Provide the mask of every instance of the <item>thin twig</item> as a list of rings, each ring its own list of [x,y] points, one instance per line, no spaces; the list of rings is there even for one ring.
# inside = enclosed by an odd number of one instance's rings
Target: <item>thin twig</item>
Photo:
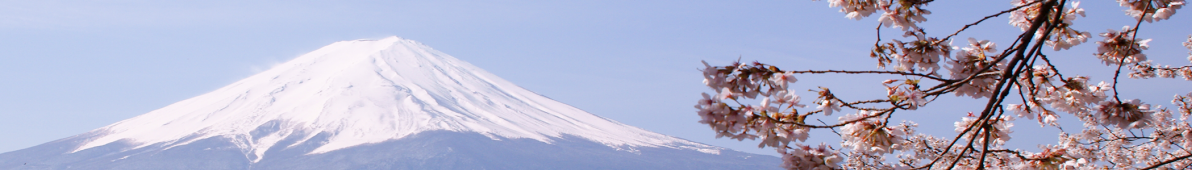
[[[1046,63],[1056,75],[1059,76],[1060,79],[1062,80],[1066,79],[1064,77],[1056,67],[1056,66],[1053,65],[1046,55],[1040,53],[1041,58],[1045,61],[1045,65]]]
[[[859,71],[837,70],[808,70],[806,71],[791,71],[791,73],[802,74],[821,74],[832,73],[855,74],[893,74],[911,76],[917,76],[944,82],[953,81],[946,79],[942,78],[924,74],[907,72],[895,71]]]
[[[831,131],[839,136],[842,136],[842,134],[838,132],[833,128],[829,128]],[[820,122],[822,123],[820,124],[828,125],[825,122],[819,119],[815,119]]]

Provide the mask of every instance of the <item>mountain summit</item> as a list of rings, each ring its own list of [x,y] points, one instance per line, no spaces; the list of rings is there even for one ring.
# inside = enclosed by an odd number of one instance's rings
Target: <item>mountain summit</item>
[[[85,133],[26,149],[0,154],[0,169],[364,169],[670,169],[777,168],[779,160],[775,157],[742,153],[688,141],[648,131],[603,118],[526,90],[481,69],[417,42],[396,37],[389,37],[378,40],[359,40],[334,43],[217,90]]]

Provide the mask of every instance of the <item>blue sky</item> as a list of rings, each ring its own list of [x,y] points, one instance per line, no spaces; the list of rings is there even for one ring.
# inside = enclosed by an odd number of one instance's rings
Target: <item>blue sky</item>
[[[716,139],[708,126],[700,124],[692,106],[706,88],[701,84],[700,59],[722,65],[737,59],[770,63],[789,69],[875,69],[875,61],[867,56],[873,42],[877,16],[853,21],[821,1],[625,1],[237,1],[166,2],[142,0],[90,1],[50,1],[0,1],[0,137],[0,152],[11,151],[78,134],[157,109],[177,101],[203,94],[335,41],[398,36],[418,41],[492,72],[523,87],[606,118],[661,133],[700,142],[755,153],[775,155],[771,149],[756,149],[756,142]],[[930,35],[943,36],[981,17],[1011,7],[1008,1],[938,1],[927,7],[934,12],[924,25]],[[1167,21],[1143,25],[1141,37],[1154,38],[1149,56],[1161,64],[1186,65],[1187,50],[1179,45],[1191,32],[1192,24],[1185,10]],[[847,99],[885,98],[879,82],[900,76],[803,75],[794,87],[809,103],[815,96],[804,90],[827,86]],[[983,101],[947,96],[921,110],[897,115],[920,123],[923,131],[952,136],[952,123],[969,111],[978,111]],[[1086,43],[1064,52],[1051,52],[1061,70],[1092,76],[1094,82],[1107,80],[1112,71],[1092,56],[1098,36]],[[1192,83],[1180,80],[1123,81],[1123,93],[1150,103],[1168,105],[1171,94],[1192,92]],[[1075,27],[1095,34],[1133,23],[1114,2],[1092,1],[1082,4],[1090,17],[1077,19]],[[1004,17],[993,19],[958,36],[959,40],[969,37],[993,40],[1005,47],[1018,32]],[[1032,121],[1023,119],[1014,127],[1023,136],[1011,140],[1011,145],[1028,148],[1054,142],[1055,128],[1040,128]],[[812,143],[837,140],[829,131],[814,131]],[[898,31],[886,28],[883,39],[901,38]],[[1080,126],[1069,120],[1070,130]]]

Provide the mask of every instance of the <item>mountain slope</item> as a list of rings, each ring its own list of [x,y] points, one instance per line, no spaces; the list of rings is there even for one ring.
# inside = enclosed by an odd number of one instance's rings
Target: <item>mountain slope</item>
[[[0,154],[0,169],[67,169],[71,167],[86,167],[90,169],[292,169],[500,169],[504,167],[518,169],[523,165],[537,165],[543,169],[591,165],[596,169],[624,169],[628,167],[674,167],[698,165],[691,168],[711,168],[774,167],[778,161],[773,157],[740,153],[655,133],[602,118],[526,90],[474,66],[410,40],[390,36],[384,39],[337,42],[215,91],[175,103],[160,109],[79,135],[22,150]]]

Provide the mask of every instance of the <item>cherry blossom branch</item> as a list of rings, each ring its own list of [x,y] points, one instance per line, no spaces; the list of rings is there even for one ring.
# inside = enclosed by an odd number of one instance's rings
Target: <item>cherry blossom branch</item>
[[[1010,153],[1014,155],[1020,159],[1025,160],[1030,160],[1034,161],[1043,160],[1048,160],[1045,158],[1030,158],[1022,155],[1022,153],[1018,151],[1012,150],[1002,149],[998,149],[1000,150],[992,150],[989,152],[1000,153]]]
[[[1123,141],[1127,141],[1144,140],[1142,139],[1150,140],[1155,138],[1149,137],[1136,137],[1138,136],[1132,137],[1121,137],[1113,136],[1116,138],[1111,139],[1107,138],[1103,138],[1087,143],[1081,143],[1086,145],[1093,144],[1099,144],[1105,142],[1122,140]]]
[[[1191,154],[1183,156],[1179,157],[1178,157],[1161,162],[1157,164],[1152,165],[1142,169],[1146,170],[1153,169],[1178,161],[1190,158],[1191,156],[1192,158],[1192,154]]]
[[[1026,67],[1026,73],[1027,86],[1022,86],[1016,78],[1013,82],[1020,87],[1028,87],[1027,91],[1033,96],[1038,93],[1038,89],[1039,89],[1035,84],[1034,79],[1033,68],[1031,67]],[[1030,64],[1027,65],[1034,65],[1034,63],[1039,60],[1036,58],[1033,58]],[[1031,98],[1032,102],[1037,102],[1036,99],[1033,97]],[[1019,90],[1020,97],[1022,94],[1022,90]],[[1026,104],[1026,102],[1024,99],[1024,104]],[[1041,52],[1040,55],[1042,55]]]
[[[1053,72],[1055,72],[1057,76],[1059,76],[1060,79],[1063,80],[1065,79],[1063,75],[1061,73],[1052,63],[1048,58],[1047,56],[1041,53],[1040,52],[1041,60],[1042,58],[1045,62]]]
[[[1182,76],[1186,80],[1192,81],[1192,65],[1176,67],[1165,66],[1161,67],[1152,66],[1150,63],[1136,63],[1129,68],[1134,71],[1128,74],[1130,78],[1141,79],[1145,79],[1157,77],[1166,78],[1176,78],[1177,75]]]
[[[791,73],[802,74],[823,74],[832,73],[855,74],[893,74],[909,76],[916,76],[935,80],[944,82],[951,81],[955,80],[951,80],[929,75],[925,74],[907,72],[897,71],[858,71],[836,70],[808,70],[806,71],[791,71]]]
[[[987,120],[987,116],[995,101],[998,97],[996,95],[990,97],[989,103],[987,103],[986,110],[982,112],[982,115],[975,121],[983,123],[973,123],[955,137],[943,153],[947,153],[964,135],[971,131],[980,124],[982,124]],[[1015,76],[1007,77],[1003,76],[1002,79],[994,91],[1002,91],[1008,80],[1016,79],[1016,74],[1010,74],[1015,70],[1021,69],[1020,68],[1016,69],[1008,69],[1003,72],[1002,75],[1013,75]],[[952,169],[960,160],[960,156],[972,148],[972,143],[975,141],[976,135],[974,135],[968,140],[969,142],[964,149],[962,149],[948,169]],[[1019,44],[1018,49],[1021,49],[1019,55],[1012,59],[1010,65],[1017,65],[1018,61],[1024,56],[1020,53],[1025,50],[1025,46],[1030,43],[1030,37],[1020,36],[1025,40],[1023,44]],[[933,161],[926,166],[915,169],[930,168],[936,164],[940,159],[944,157],[942,154],[940,157],[936,157]],[[1021,35],[1026,35],[1033,34],[1035,29],[1031,30]],[[1037,21],[1033,28],[1036,28],[1042,23]],[[1001,58],[1005,58],[1009,53],[1003,55]],[[980,130],[973,133],[976,134],[980,132]],[[1009,92],[1008,88],[1003,91]],[[1053,0],[1048,2],[1050,4],[1054,0]],[[1004,92],[1001,96],[1005,96]],[[996,102],[1000,104],[1000,101]]]
[[[1170,111],[1132,100],[1126,105],[1121,101],[1116,87],[1127,56],[1118,59],[1112,85],[1088,85],[1084,76],[1065,77],[1042,51],[1043,45],[1066,49],[1083,41],[1090,34],[1070,29],[1071,20],[1084,12],[1078,5],[1065,10],[1066,0],[1022,0],[1013,2],[1014,8],[984,17],[941,39],[926,36],[924,29],[916,26],[929,11],[921,10],[922,0],[844,0],[833,4],[854,19],[867,16],[877,10],[885,11],[875,30],[876,39],[872,56],[879,59],[879,69],[888,64],[897,64],[893,71],[863,71],[829,70],[785,71],[756,62],[704,69],[705,83],[717,92],[714,98],[706,94],[696,107],[703,119],[700,123],[709,124],[721,136],[731,136],[735,139],[763,139],[762,146],[777,147],[784,155],[784,167],[791,169],[814,167],[835,169],[844,168],[904,168],[925,169],[935,167],[943,160],[952,169],[960,165],[983,169],[987,166],[1025,166],[1043,168],[1061,166],[1065,168],[1112,165],[1118,168],[1133,168],[1148,161],[1127,159],[1131,155],[1141,154],[1165,158],[1188,154],[1181,159],[1167,161],[1164,165],[1183,166],[1192,154],[1177,141],[1192,137],[1184,135],[1189,129],[1186,124],[1161,130],[1151,128],[1170,125]],[[881,99],[847,102],[837,97],[825,88],[814,103],[821,106],[812,111],[800,113],[799,97],[789,92],[787,82],[795,83],[793,74],[890,74],[906,76],[905,83],[890,86],[891,80],[885,81],[889,99]],[[947,93],[978,98],[989,97],[987,104],[976,117],[973,112],[956,124],[958,135],[950,140],[915,132],[913,123],[890,127],[891,117],[897,110],[914,110]],[[1061,135],[1061,146],[1048,145],[1042,153],[1025,155],[1017,150],[1000,149],[1006,140],[1009,117],[1003,117],[1008,108],[1020,116],[1038,117],[1041,124],[1048,122],[1059,129],[1056,112],[1068,112],[1085,122],[1085,132],[1076,136]],[[1001,54],[986,55],[997,50],[991,42],[970,40],[973,45],[956,54],[962,57],[938,59],[941,53],[950,54],[950,45],[938,45],[972,27],[1006,13],[1011,13],[1011,24],[1024,30]],[[1111,51],[1095,54],[1107,64],[1113,64],[1115,55],[1137,53],[1147,40],[1135,42],[1142,18],[1170,14],[1155,9],[1127,10],[1127,15],[1141,15],[1133,29],[1122,29],[1132,37],[1113,31],[1104,35]],[[822,146],[814,151],[798,143],[788,146],[788,142],[801,142],[807,138],[807,130],[825,128],[842,137],[842,150]],[[1131,78],[1170,77],[1192,68],[1188,66],[1172,68],[1168,66],[1160,67],[1131,59]],[[842,107],[859,112],[842,116],[836,125],[816,119],[821,125],[811,125],[804,121],[810,116],[822,113],[828,116]],[[900,28],[918,40],[882,43],[881,26]],[[898,154],[899,163],[884,162],[884,155],[897,151],[914,154],[907,157]],[[1022,105],[1002,105],[1015,89],[1022,100]],[[940,81],[925,91],[919,86],[922,78]],[[1122,111],[1105,111],[1105,107],[1119,107],[1135,115],[1121,116]],[[1142,6],[1141,0],[1124,0],[1123,6]],[[1114,101],[1105,101],[1107,88],[1114,89]],[[1181,108],[1181,122],[1192,110]],[[748,100],[761,100],[761,105],[741,104]],[[954,68],[939,69],[944,64],[951,64]],[[891,148],[892,144],[915,148]],[[1148,7],[1153,3],[1168,3],[1145,0]],[[1191,39],[1184,46],[1192,50]],[[1042,58],[1044,65],[1034,65]],[[1056,77],[1063,82],[1062,86],[1056,83]],[[1135,45],[1128,49],[1120,44]],[[1185,100],[1178,97],[1172,103]],[[951,73],[946,78],[940,73]],[[1172,150],[1173,144],[1181,150]]]
[[[934,91],[927,94],[930,95],[934,95],[941,94],[951,90],[947,90],[957,88],[962,85],[969,82],[983,74],[974,74],[963,79],[955,82],[949,83],[942,83],[926,90],[926,91]],[[1000,56],[995,59],[990,63],[999,63],[1011,54],[1009,52],[1016,48],[1008,48],[1003,50]],[[997,64],[991,64],[981,68],[981,69],[975,73],[983,73],[988,70],[993,68]],[[1018,45],[1023,38],[1027,34],[1020,34],[1011,45],[1012,46]],[[942,89],[938,91],[933,90]]]
[[[1008,10],[1005,10],[995,14],[987,16],[975,22],[966,25],[962,27],[962,28],[940,40],[935,42],[937,44],[950,39],[952,37],[959,34],[960,33],[970,27],[973,26],[977,25],[982,22],[988,19],[1000,16],[1000,15],[1012,12],[1020,9],[1026,7],[1033,5],[1041,1],[1034,1],[1023,5],[1017,6]]]
[[[1125,59],[1130,56],[1122,56],[1121,60],[1116,64],[1120,65],[1116,69],[1113,80],[1112,88],[1114,92],[1114,98],[1116,102],[1121,103],[1121,101],[1119,97],[1119,93],[1117,88],[1118,80],[1120,75],[1121,69],[1125,63]],[[1138,31],[1141,23],[1147,14],[1150,8],[1144,8],[1138,19],[1135,26],[1130,31],[1132,35],[1131,40],[1132,45],[1137,42],[1136,36],[1138,35]],[[1146,6],[1150,7],[1153,1],[1146,1],[1148,2]]]
[[[997,104],[1001,102],[1008,93],[1010,89],[1005,87],[1019,75],[1014,73],[1026,66],[1024,61],[1021,65],[1019,62],[1029,55],[1025,55],[1027,49],[1034,37],[1029,35],[1035,35],[1046,19],[1042,19],[1033,21],[1031,28],[1024,33],[1020,35],[1022,43],[1015,47],[1017,51],[1014,58],[1011,59],[1008,65],[1011,68],[1017,66],[1018,68],[1004,70],[1002,74],[1002,79],[993,91],[1002,93],[998,95],[991,96],[984,109],[976,121],[981,123],[974,123],[967,128],[956,137],[958,139],[968,132],[973,130],[976,124],[983,126],[989,122],[987,121],[992,114],[991,113]],[[1050,9],[1057,4],[1056,0],[1050,0],[1041,5],[1041,9]],[[1051,10],[1042,10],[1035,18],[1044,18],[1050,14]],[[961,156],[971,147],[971,143],[975,141],[976,135],[973,135],[965,149],[961,151]],[[947,169],[951,169],[955,167],[960,160],[958,157]],[[1035,48],[1031,49],[1031,53],[1035,52],[1044,43],[1036,43]],[[1047,35],[1051,29],[1046,29],[1041,40],[1045,40]],[[956,143],[956,139],[948,146],[948,150]],[[935,164],[939,160],[938,156],[931,164]]]
[[[887,113],[889,113],[897,107],[893,107],[886,110],[878,113],[861,117],[857,119],[841,122],[836,124],[819,126],[821,125],[810,125],[801,123],[786,121],[779,120],[767,117],[762,117],[779,123],[796,125],[801,127],[814,128],[831,128],[838,127],[853,123],[867,119],[885,115]]]

